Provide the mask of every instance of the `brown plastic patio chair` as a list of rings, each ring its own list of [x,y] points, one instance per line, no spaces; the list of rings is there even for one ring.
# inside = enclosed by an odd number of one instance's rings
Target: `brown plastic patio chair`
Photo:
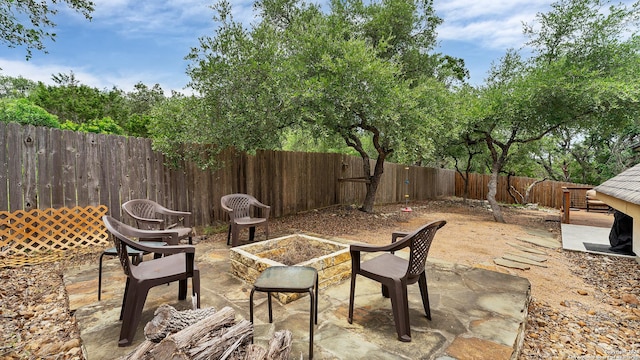
[[[239,237],[240,230],[244,228],[249,228],[249,241],[253,241],[255,233],[256,226],[264,226],[266,239],[268,239],[269,232],[268,229],[268,219],[270,210],[270,206],[261,203],[251,195],[243,194],[230,194],[221,197],[221,207],[229,214],[229,225],[227,245],[237,246],[240,242]],[[251,207],[261,209],[261,217],[251,217]]]
[[[412,233],[403,233],[397,232],[392,234],[392,244],[384,246],[377,246],[354,244],[349,247],[352,261],[352,267],[348,322],[352,324],[356,276],[359,274],[381,283],[383,297],[391,297],[392,310],[399,341],[410,342],[411,340],[409,312],[408,308],[407,285],[419,283],[424,310],[427,318],[431,320],[428,292],[425,270],[427,255],[437,230],[445,225],[447,221],[442,220],[429,223]],[[361,263],[361,252],[389,252],[366,261]],[[406,247],[410,247],[409,259],[407,260],[392,253]]]
[[[159,246],[149,246],[142,242],[133,241],[130,237],[137,237],[141,235],[140,230],[122,223],[111,217],[105,215],[102,219],[111,236],[117,250],[120,262],[127,277],[120,317],[122,322],[118,346],[130,346],[142,315],[146,298],[150,289],[156,286],[177,281],[179,282],[178,300],[186,299],[188,278],[192,278],[192,293],[196,299],[196,307],[200,309],[200,276],[199,271],[194,262],[195,252],[195,247],[191,245]],[[145,252],[162,253],[163,257],[142,262],[136,265],[132,263],[129,248]]]
[[[133,199],[122,204],[123,211],[135,220],[136,225],[139,229],[152,230],[166,230],[170,229],[178,232],[178,241],[175,243],[170,242],[169,245],[177,245],[183,238],[188,238],[188,243],[192,244],[193,229],[190,225],[190,220],[191,212],[171,210],[166,208],[152,200],[144,199]],[[167,225],[165,219],[174,219],[178,221]],[[158,240],[150,238],[145,240]]]

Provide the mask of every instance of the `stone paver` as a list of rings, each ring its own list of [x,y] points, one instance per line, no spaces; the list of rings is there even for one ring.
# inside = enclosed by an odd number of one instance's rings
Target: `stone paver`
[[[404,343],[397,340],[391,309],[390,300],[382,297],[379,284],[362,277],[357,278],[354,320],[352,325],[347,322],[349,280],[320,289],[318,325],[314,332],[314,359],[509,359],[518,354],[526,322],[527,308],[530,298],[530,284],[527,279],[482,269],[463,266],[429,259],[428,270],[428,283],[433,321],[427,320],[423,313],[418,284],[409,286],[412,343]],[[118,348],[117,343],[120,326],[118,319],[125,280],[117,260],[105,260],[102,301],[97,302],[97,264],[69,269],[65,275],[71,310],[75,312],[88,358],[92,360],[111,359],[128,353],[144,340],[143,329],[159,305],[166,303],[180,310],[190,308],[192,301],[177,301],[177,284],[155,287],[149,294],[142,319],[132,347]],[[237,320],[249,318],[249,294],[251,285],[231,275],[228,248],[224,242],[203,242],[197,245],[198,266],[201,272],[201,306],[220,308],[230,305],[236,312]],[[255,342],[265,344],[273,332],[282,329],[290,329],[293,335],[291,358],[308,357],[308,299],[303,299],[284,305],[274,300],[274,324],[268,324],[266,296],[255,296]]]

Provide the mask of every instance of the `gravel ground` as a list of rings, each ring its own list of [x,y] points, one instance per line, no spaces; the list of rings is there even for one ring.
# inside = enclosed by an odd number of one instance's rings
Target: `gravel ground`
[[[575,298],[559,301],[553,297],[546,297],[544,293],[534,296],[530,304],[525,339],[520,359],[640,359],[640,266],[634,260],[562,251],[553,255],[565,258],[573,274],[584,280],[586,290],[577,290],[586,301],[579,301]],[[12,269],[0,269],[0,318],[0,359],[85,359],[75,318],[69,310],[67,294],[61,278],[65,267],[89,261],[96,263],[99,254],[77,254],[64,263],[58,262]],[[432,201],[427,203],[410,204],[414,211],[408,214],[400,212],[397,205],[377,207],[375,214],[366,214],[349,207],[329,208],[274,220],[270,230],[275,235],[289,233],[294,230],[333,236],[341,236],[363,232],[388,232],[407,222],[407,218],[416,218],[432,212],[458,211],[462,205],[455,201]],[[509,223],[517,219],[529,219],[528,226],[549,227],[542,219],[550,215],[540,211],[537,219],[531,220],[531,211],[520,217],[520,209],[506,208]],[[203,241],[226,241],[226,233],[214,235]],[[473,214],[487,210],[479,207],[472,210]],[[535,274],[524,272],[517,275],[528,277]],[[494,228],[499,224],[489,223]]]

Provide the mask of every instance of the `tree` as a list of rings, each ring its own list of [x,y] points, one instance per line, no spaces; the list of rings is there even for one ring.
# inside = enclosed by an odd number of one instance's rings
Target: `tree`
[[[91,15],[95,5],[93,1],[81,0],[59,0],[43,1],[21,0],[2,0],[0,3],[0,41],[4,42],[8,47],[12,48],[20,46],[24,46],[27,52],[26,57],[28,60],[32,55],[32,50],[45,50],[44,40],[55,40],[56,34],[52,32],[56,25],[52,18],[57,15],[61,4],[65,3],[68,7],[84,16],[87,20],[91,20]]]
[[[37,83],[31,80],[25,78],[21,76],[17,77],[4,76],[0,75],[0,98],[22,98],[26,97],[34,90],[37,85]]]
[[[499,205],[495,199],[498,176],[519,147],[538,141],[560,128],[585,129],[597,127],[604,123],[610,126],[619,126],[623,120],[638,117],[640,88],[633,75],[638,69],[638,42],[635,36],[624,39],[625,30],[637,20],[637,5],[628,10],[624,5],[612,6],[605,10],[600,0],[562,0],[553,4],[551,13],[537,15],[540,26],[530,26],[525,29],[531,39],[529,44],[534,47],[534,56],[527,61],[514,51],[510,51],[492,70],[486,84],[481,93],[476,113],[469,122],[467,130],[473,139],[483,139],[490,153],[492,161],[487,200],[491,205],[495,221],[504,222]]]
[[[223,148],[226,144],[245,151],[280,146],[284,131],[299,129],[319,138],[328,136],[339,138],[361,156],[367,191],[361,210],[372,211],[385,160],[395,153],[401,154],[404,159],[416,158],[434,150],[428,138],[442,131],[449,93],[444,80],[465,73],[454,59],[431,53],[435,45],[435,27],[442,21],[436,16],[430,0],[413,1],[395,0],[365,4],[360,0],[332,1],[330,12],[325,15],[317,6],[294,0],[262,0],[255,3],[260,21],[249,32],[232,19],[229,2],[221,1],[215,7],[218,12],[216,19],[221,25],[215,37],[201,37],[199,48],[193,49],[188,59],[192,62],[188,70],[194,89],[203,96],[207,113],[201,115],[201,122],[193,131],[216,128],[209,142]],[[373,151],[368,150],[366,143],[371,144]]]
[[[116,88],[109,90],[101,90],[80,83],[73,72],[69,74],[58,73],[51,76],[56,85],[46,85],[40,82],[28,97],[35,103],[51,113],[57,115],[61,121],[70,121],[77,124],[81,124],[96,119],[110,117],[118,124],[125,124],[129,114],[125,106],[124,93]]]
[[[160,85],[156,84],[151,88],[142,83],[138,83],[134,86],[134,90],[126,94],[123,99],[126,105],[126,110],[128,115],[124,123],[121,125],[125,130],[128,135],[143,137],[149,137],[148,127],[151,120],[151,112],[153,108],[161,103],[165,100],[164,92]]]

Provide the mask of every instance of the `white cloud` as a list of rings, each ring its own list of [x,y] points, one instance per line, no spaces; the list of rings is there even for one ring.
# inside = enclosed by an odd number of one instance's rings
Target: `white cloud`
[[[522,33],[523,23],[529,23],[533,22],[537,13],[546,11],[549,5],[549,1],[537,0],[533,1],[513,0],[477,0],[473,2],[466,0],[436,0],[435,7],[438,15],[444,19],[444,23],[437,29],[440,40],[454,40],[475,42],[494,49],[519,48],[524,44],[525,39]]]
[[[153,36],[159,34],[178,34],[192,32],[194,27],[202,27],[203,24],[210,23],[213,13],[209,6],[213,3],[209,0],[182,0],[162,1],[110,0],[97,0],[95,10],[93,14],[94,22],[99,25],[116,27],[120,33],[133,37],[144,36]]]
[[[31,62],[0,59],[0,73],[5,76],[17,77],[21,76],[28,79],[38,82],[42,82],[46,84],[54,84],[52,77],[53,74],[64,73],[68,74],[72,71],[69,68],[62,65],[50,64],[39,66]],[[77,79],[82,83],[87,85],[101,88],[102,86],[98,86],[101,82],[98,78],[82,70],[74,69],[73,71]]]
[[[49,85],[55,85],[52,79],[52,75],[60,73],[68,74],[73,72],[75,77],[81,84],[100,89],[110,89],[116,87],[127,92],[133,90],[136,83],[140,82],[152,86],[158,82],[168,96],[172,90],[174,90],[185,93],[182,87],[187,84],[179,84],[175,83],[175,74],[170,73],[162,74],[155,72],[142,72],[136,71],[112,73],[101,73],[98,75],[91,70],[86,68],[70,67],[64,65],[48,63],[43,65],[36,64],[31,62],[8,60],[0,58],[0,74],[4,76],[21,77]]]

